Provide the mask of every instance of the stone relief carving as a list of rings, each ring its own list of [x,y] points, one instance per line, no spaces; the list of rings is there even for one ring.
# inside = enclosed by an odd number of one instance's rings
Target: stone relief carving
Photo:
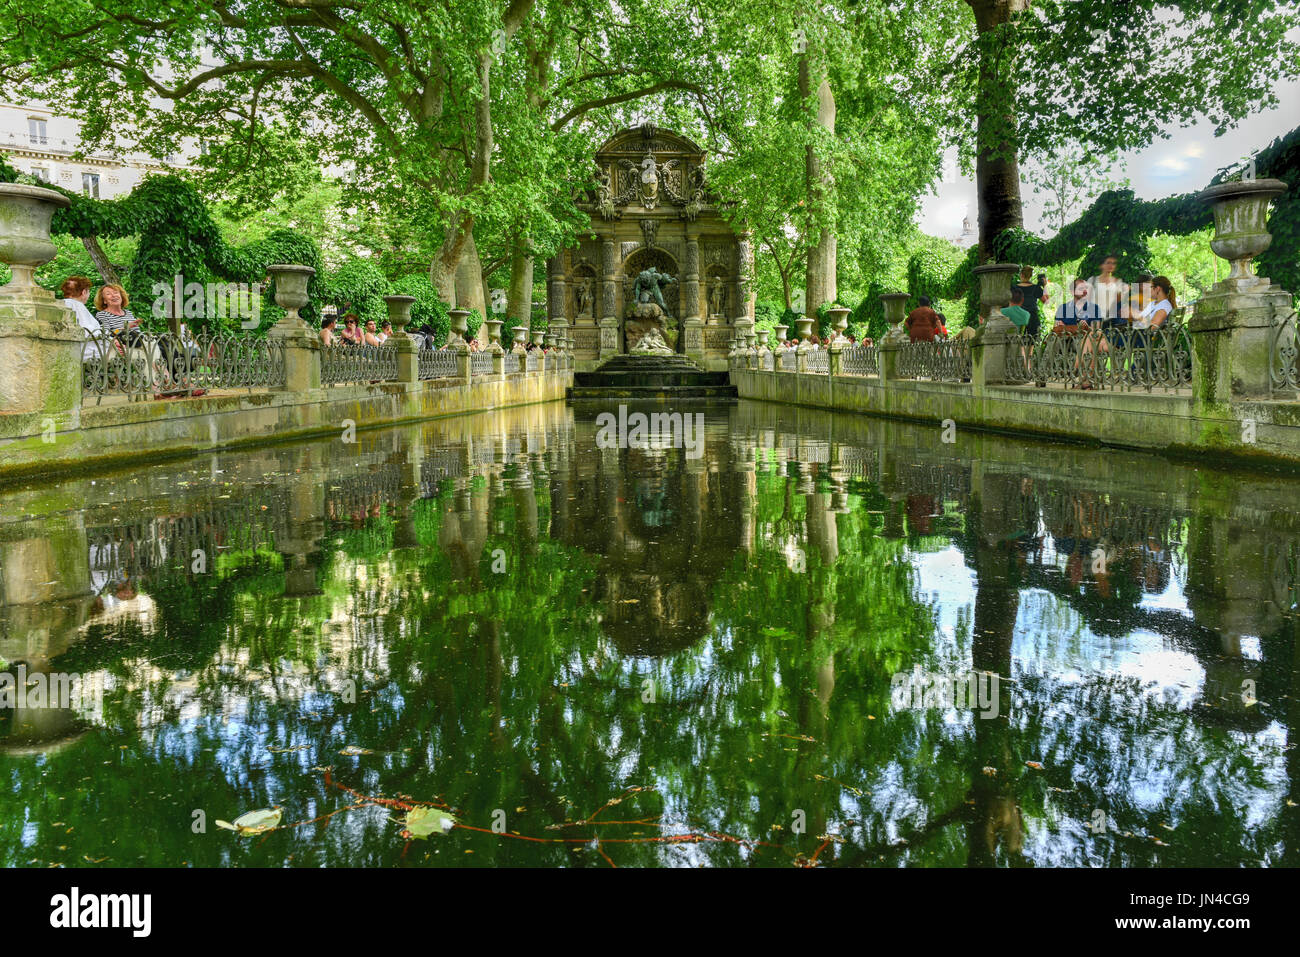
[[[643,237],[644,245],[648,248],[653,248],[656,244],[656,238],[659,226],[659,221],[652,219],[642,219],[639,224]]]

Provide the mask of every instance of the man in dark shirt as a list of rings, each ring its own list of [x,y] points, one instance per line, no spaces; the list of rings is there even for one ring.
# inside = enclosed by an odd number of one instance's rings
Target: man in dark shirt
[[[1060,306],[1056,312],[1054,334],[1074,335],[1086,331],[1091,323],[1099,323],[1102,317],[1099,307],[1089,300],[1090,285],[1086,279],[1076,279],[1073,286],[1074,296],[1073,300]]]
[[[920,305],[909,313],[905,321],[910,341],[915,342],[920,341],[929,342],[934,340],[939,324],[938,315],[932,307],[928,297],[921,296],[918,301]]]

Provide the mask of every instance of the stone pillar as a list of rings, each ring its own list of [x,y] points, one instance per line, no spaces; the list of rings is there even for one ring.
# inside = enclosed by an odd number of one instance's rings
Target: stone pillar
[[[681,324],[683,340],[681,351],[696,361],[703,364],[705,358],[702,328],[703,324],[700,314],[699,304],[700,298],[699,252],[698,233],[693,227],[686,230],[685,260],[682,281],[684,304]]]
[[[1266,225],[1269,202],[1286,191],[1286,184],[1277,179],[1224,183],[1206,190],[1200,195],[1212,207],[1215,217],[1215,237],[1210,244],[1215,253],[1231,262],[1230,274],[1199,300],[1188,327],[1197,359],[1193,388],[1198,402],[1223,403],[1239,398],[1266,398],[1274,395],[1271,356],[1274,323],[1291,313],[1291,293],[1253,273],[1251,261],[1272,243]],[[1294,388],[1284,388],[1275,397],[1296,398]]]
[[[601,243],[601,267],[602,271],[601,290],[601,306],[599,356],[602,360],[620,351],[616,305],[615,245],[611,239]]]
[[[682,287],[685,300],[683,315],[685,321],[701,319],[699,308],[700,294],[699,251],[698,232],[693,228],[688,228],[686,233],[685,258],[682,282]]]
[[[547,260],[548,272],[548,295],[547,299],[549,323],[553,325],[559,320],[565,318],[567,314],[567,286],[565,280],[564,258],[566,253],[562,250]]]
[[[307,286],[315,271],[312,267],[295,264],[273,264],[266,267],[275,285],[275,301],[286,313],[268,332],[268,337],[280,343],[284,353],[285,377],[281,391],[299,393],[321,387],[320,339],[300,315],[299,310],[308,303]]]
[[[0,414],[0,439],[53,432],[79,429],[82,394],[82,360],[84,337],[72,311],[56,301],[53,294],[35,284],[33,270],[52,259],[58,251],[50,239],[50,224],[54,211],[69,204],[69,199],[52,190],[17,184],[0,184],[0,261],[10,266],[14,279],[0,290]]]
[[[468,346],[463,339],[455,345],[457,368],[457,376],[465,387],[470,388],[472,376],[471,354]]]
[[[886,385],[895,380],[901,378],[898,368],[900,352],[905,343],[904,339],[890,338],[887,334],[877,345],[879,373],[878,381],[882,385]]]

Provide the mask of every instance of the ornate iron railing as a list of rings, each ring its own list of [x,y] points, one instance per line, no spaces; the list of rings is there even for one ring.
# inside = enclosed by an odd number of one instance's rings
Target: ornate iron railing
[[[820,374],[829,374],[829,353],[824,349],[819,348],[811,351],[806,354],[805,370],[809,373]]]
[[[484,351],[471,353],[471,375],[477,375],[490,374],[493,370],[493,353]]]
[[[765,371],[775,371],[776,353],[769,351],[760,353],[759,360],[759,368]],[[746,364],[737,360],[737,364],[743,368]]]
[[[109,395],[124,395],[134,400],[158,396],[176,396],[200,390],[245,388],[250,390],[282,387],[285,381],[285,359],[283,342],[269,338],[233,335],[224,331],[205,331],[194,335],[156,334],[134,329],[116,335],[104,334],[88,335],[83,350],[83,396],[95,396],[97,404]]]
[[[795,371],[797,364],[797,354],[795,349],[782,349],[777,355],[778,370],[783,371]]]
[[[1300,373],[1298,369],[1297,358],[1300,353],[1300,331],[1297,324],[1297,315],[1294,311],[1279,320],[1275,320],[1270,332],[1269,349],[1269,361],[1272,388],[1274,392],[1293,393],[1300,388]]]
[[[1062,385],[1072,388],[1131,391],[1141,389],[1150,392],[1157,388],[1170,391],[1191,387],[1193,352],[1190,337],[1182,324],[1172,323],[1148,330],[1135,330],[1126,328],[1096,329],[1069,336],[1051,334],[1039,343],[1024,336],[1013,336],[1007,354],[1007,380],[1013,382]]]
[[[456,352],[449,349],[421,349],[418,355],[418,377],[422,380],[427,380],[441,378],[452,378],[457,376],[457,369]]]
[[[538,370],[540,357],[538,352],[534,350],[526,353],[525,358],[525,371],[530,372],[534,372]]]
[[[856,345],[845,349],[841,352],[840,367],[841,374],[859,376],[879,376],[879,355],[874,345]]]
[[[945,340],[937,339],[931,342],[917,341],[903,344],[899,351],[898,366],[900,378],[927,379],[934,381],[967,381],[971,378],[972,362],[969,339],[955,338]]]
[[[323,385],[369,383],[395,380],[397,376],[397,352],[395,346],[338,344],[321,348],[321,380]]]

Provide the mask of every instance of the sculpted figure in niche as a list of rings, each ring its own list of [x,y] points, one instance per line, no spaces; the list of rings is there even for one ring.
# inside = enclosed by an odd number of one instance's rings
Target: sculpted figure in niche
[[[653,303],[658,306],[663,315],[670,315],[663,296],[661,286],[671,282],[673,277],[651,267],[639,273],[635,281],[633,289],[634,299],[637,305]]]
[[[575,297],[577,309],[577,315],[583,317],[589,317],[593,314],[594,298],[594,284],[591,277],[583,277],[580,282],[575,292]]]
[[[724,282],[720,277],[713,282],[709,295],[709,303],[710,315],[714,317],[721,317],[724,313],[726,302],[726,290]]]

